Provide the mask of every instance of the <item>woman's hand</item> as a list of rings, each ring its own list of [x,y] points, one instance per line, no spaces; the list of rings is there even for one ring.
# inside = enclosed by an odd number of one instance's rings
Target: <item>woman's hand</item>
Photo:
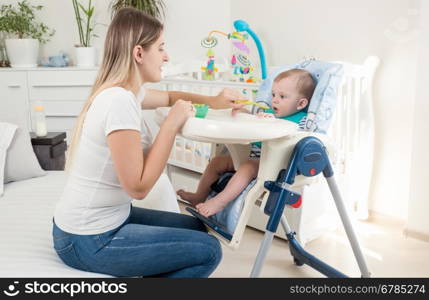
[[[224,88],[218,95],[213,97],[212,101],[209,104],[211,108],[215,109],[234,108],[233,105],[235,100],[245,100],[246,98],[239,91],[229,88]]]
[[[177,100],[173,106],[172,106],[166,119],[164,123],[171,127],[171,128],[177,132],[178,132],[187,120],[188,118],[193,116],[195,115],[195,111],[194,107],[190,101],[178,100]]]

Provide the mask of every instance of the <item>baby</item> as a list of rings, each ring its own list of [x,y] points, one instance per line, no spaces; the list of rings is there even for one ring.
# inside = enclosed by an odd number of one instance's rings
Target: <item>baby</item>
[[[195,193],[187,192],[183,190],[178,190],[177,193],[182,199],[189,202],[203,215],[207,217],[217,213],[223,209],[228,203],[236,198],[248,185],[257,176],[259,167],[259,158],[251,157],[246,162],[242,163],[236,172],[232,177],[222,192],[209,200],[205,201],[211,190],[211,185],[218,180],[221,175],[226,172],[233,172],[234,168],[231,156],[227,155],[215,156],[208,165],[202,176],[197,189]],[[293,69],[281,73],[274,79],[272,90],[272,108],[266,112],[257,114],[260,117],[274,117],[294,122],[299,124],[306,116],[306,109],[308,106],[316,85],[314,79],[308,71],[300,69]],[[260,143],[254,143],[253,146],[260,147]]]

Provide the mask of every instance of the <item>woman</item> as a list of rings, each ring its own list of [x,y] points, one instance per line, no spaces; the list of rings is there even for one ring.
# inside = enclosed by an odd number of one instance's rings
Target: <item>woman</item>
[[[79,117],[70,150],[67,168],[71,173],[55,212],[53,228],[54,247],[59,256],[67,265],[81,270],[118,276],[209,277],[221,260],[221,248],[217,239],[207,234],[202,223],[190,216],[179,214],[131,207],[132,198],[143,201],[161,174],[165,166],[177,132],[194,112],[191,102],[206,103],[215,108],[230,107],[232,100],[239,97],[238,92],[227,90],[217,96],[211,97],[179,92],[167,92],[142,89],[142,83],[161,81],[161,67],[168,59],[163,40],[163,25],[157,20],[133,8],[126,8],[117,13],[108,29],[102,64],[91,94]],[[151,146],[147,132],[141,128],[141,108],[146,109],[169,105],[173,106]]]

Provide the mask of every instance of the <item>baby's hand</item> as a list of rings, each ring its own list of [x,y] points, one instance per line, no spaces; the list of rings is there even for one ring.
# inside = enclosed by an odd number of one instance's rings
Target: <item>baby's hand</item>
[[[262,118],[274,118],[276,117],[272,114],[271,113],[259,112],[257,115],[257,117]]]
[[[246,113],[250,114],[250,111],[245,108],[244,109],[245,104],[237,104],[236,103],[232,104],[233,107],[231,112],[233,117],[234,117],[238,114],[236,113]]]

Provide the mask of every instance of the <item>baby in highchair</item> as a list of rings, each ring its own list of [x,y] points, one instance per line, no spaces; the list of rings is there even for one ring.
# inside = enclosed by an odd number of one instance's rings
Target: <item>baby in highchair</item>
[[[257,176],[259,167],[259,154],[261,146],[260,142],[252,143],[252,153],[248,160],[240,165],[222,192],[207,201],[206,199],[211,190],[211,185],[218,180],[223,173],[235,171],[232,159],[230,155],[220,155],[213,158],[208,165],[203,174],[200,181],[196,192],[193,193],[178,189],[177,193],[182,199],[187,201],[197,209],[199,213],[204,216],[208,217],[222,210],[228,203],[236,198],[248,185]],[[307,115],[306,111],[314,91],[316,83],[312,76],[308,71],[301,69],[292,69],[281,73],[274,79],[272,87],[272,109],[258,113],[258,117],[265,118],[278,118],[294,122],[299,124],[304,123]]]

